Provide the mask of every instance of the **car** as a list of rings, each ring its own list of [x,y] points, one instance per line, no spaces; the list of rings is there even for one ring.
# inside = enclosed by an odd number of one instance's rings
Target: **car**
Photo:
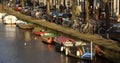
[[[58,24],[62,24],[61,21],[62,23],[62,19],[63,13],[58,13],[56,17],[55,23]]]
[[[14,10],[19,11],[23,10],[22,9],[22,5],[20,4],[16,4],[14,8]]]
[[[28,6],[26,6],[22,8],[21,13],[29,15],[31,15],[32,7]]]
[[[47,19],[46,20],[51,22],[55,22],[56,18],[56,17],[58,13],[57,11],[51,11],[49,15],[47,15]]]
[[[106,38],[111,39],[109,38],[114,39],[120,41],[120,23],[115,23],[117,24],[113,24],[106,32]]]
[[[56,23],[62,25],[63,21],[65,21],[71,18],[72,16],[72,14],[68,13],[59,13],[58,15],[57,13],[56,19]]]

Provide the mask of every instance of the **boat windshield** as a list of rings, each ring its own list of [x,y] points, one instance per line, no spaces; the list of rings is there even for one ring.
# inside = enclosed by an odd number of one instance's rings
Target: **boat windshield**
[[[69,41],[64,42],[64,46],[73,46],[73,42],[72,42],[68,40]]]

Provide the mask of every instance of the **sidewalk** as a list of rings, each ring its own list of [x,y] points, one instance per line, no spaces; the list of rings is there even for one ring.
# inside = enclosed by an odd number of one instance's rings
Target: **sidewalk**
[[[84,34],[82,34],[77,31],[70,28],[63,28],[63,27],[56,24],[52,23],[42,20],[37,20],[32,18],[32,17],[24,15],[24,14],[19,13],[12,10],[5,10],[9,13],[7,14],[11,14],[17,16],[18,18],[32,23],[45,27],[56,31],[67,35],[70,36],[75,37],[82,40],[87,42],[91,42],[91,41],[95,44],[96,44],[102,48],[102,49],[105,53],[104,57],[107,58],[112,61],[118,63],[120,63],[120,61],[116,61],[114,60],[119,60],[120,56],[120,48],[117,42],[110,40],[105,39],[103,38],[98,35]]]

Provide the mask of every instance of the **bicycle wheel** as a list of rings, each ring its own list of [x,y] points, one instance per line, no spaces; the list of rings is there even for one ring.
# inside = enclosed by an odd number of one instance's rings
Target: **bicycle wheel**
[[[99,28],[98,30],[98,34],[102,36],[105,34],[105,29],[103,28]]]

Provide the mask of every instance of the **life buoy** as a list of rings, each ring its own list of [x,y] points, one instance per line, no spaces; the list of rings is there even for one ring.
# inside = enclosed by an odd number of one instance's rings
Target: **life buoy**
[[[103,56],[104,55],[104,51],[100,49],[98,45],[95,45],[95,54],[99,56]]]

